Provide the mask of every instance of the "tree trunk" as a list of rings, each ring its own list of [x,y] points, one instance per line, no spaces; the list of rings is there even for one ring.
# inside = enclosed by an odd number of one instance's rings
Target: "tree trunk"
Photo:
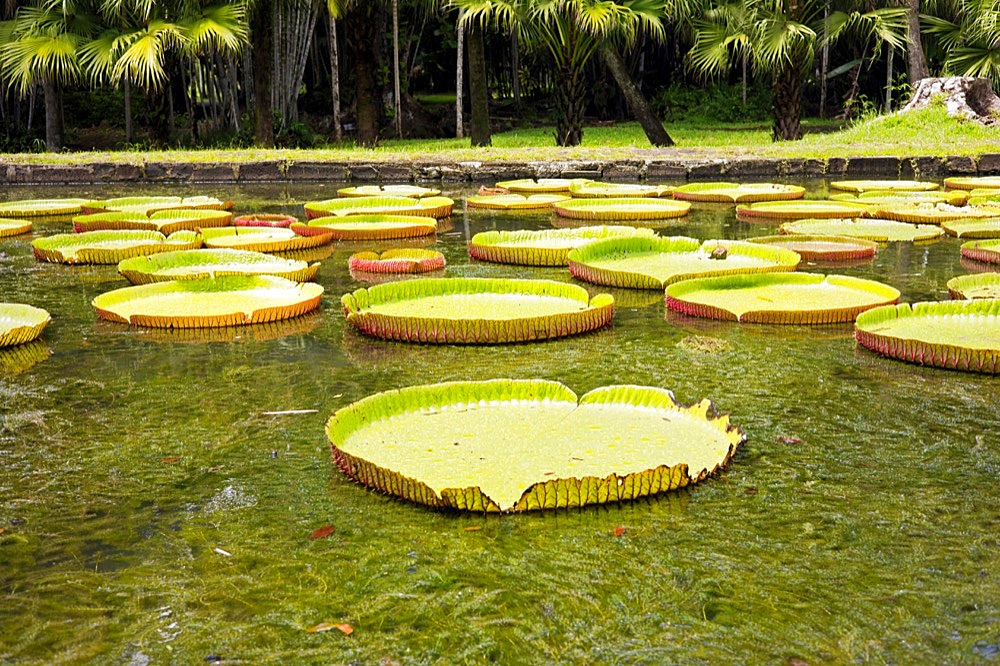
[[[910,85],[915,87],[920,80],[930,76],[926,59],[922,45],[919,21],[919,0],[906,0],[907,16],[907,60],[908,78]]]
[[[398,0],[393,0],[393,4],[392,8],[393,14],[392,18],[393,28],[393,75],[394,107],[395,111],[394,122],[395,133],[397,138],[402,138],[403,134],[402,125],[402,107],[400,79],[399,29],[399,7]]]
[[[519,52],[518,35],[516,29],[511,32],[510,46],[512,89],[514,106],[516,110],[520,110],[521,106],[521,95],[519,75],[520,62]]]
[[[126,76],[123,80],[124,107],[125,121],[125,142],[129,144],[133,143],[134,137],[133,127],[132,106],[131,84],[129,79]]]
[[[651,144],[658,147],[674,145],[674,142],[664,128],[662,123],[637,85],[630,75],[624,61],[615,47],[605,46],[601,50],[601,55],[603,60],[626,99],[630,112],[638,120]]]
[[[379,2],[358,3],[347,16],[345,31],[354,56],[356,125],[358,144],[368,147],[374,147],[378,141],[382,115],[382,91],[376,78],[378,72],[382,70],[384,64],[383,51],[383,42],[386,20],[384,9]]]
[[[341,115],[340,90],[340,75],[339,54],[337,38],[337,23],[331,14],[329,23],[330,41],[332,120],[335,141],[340,143],[343,139],[343,133]]]
[[[250,20],[250,30],[252,39],[254,86],[255,144],[266,147],[274,147],[273,96],[272,97],[274,48],[273,35],[273,24],[274,8],[271,0],[259,0],[253,4]]]
[[[471,111],[471,127],[470,138],[472,147],[482,147],[491,145],[491,136],[489,112],[489,93],[486,64],[483,30],[479,25],[469,26],[468,40],[469,80]]]
[[[43,87],[45,106],[45,118],[46,146],[48,151],[55,152],[59,151],[64,145],[64,121],[61,91],[57,83],[50,78],[44,78]]]
[[[783,64],[774,75],[773,90],[773,122],[772,137],[774,141],[802,139],[802,132],[800,122],[801,114],[802,78],[799,67],[793,62]]]
[[[460,10],[457,26],[457,47],[456,70],[456,104],[455,108],[456,118],[456,138],[462,138],[464,135],[463,116],[463,83],[464,61],[465,29],[462,24],[462,17],[465,10]]]
[[[892,108],[892,94],[893,78],[894,50],[889,47],[887,56],[886,73],[886,90],[884,110],[885,114],[891,112]]]

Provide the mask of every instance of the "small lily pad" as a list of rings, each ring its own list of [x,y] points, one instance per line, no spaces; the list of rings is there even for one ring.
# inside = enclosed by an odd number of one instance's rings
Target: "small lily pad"
[[[68,216],[80,213],[84,204],[90,203],[90,199],[74,198],[67,198],[63,199],[36,199],[0,202],[0,217],[24,218],[37,217]]]
[[[183,249],[195,249],[202,246],[202,239],[197,233],[190,231],[178,231],[168,237],[157,231],[125,230],[121,231],[97,231],[68,234],[58,234],[37,239],[32,242],[34,256],[41,261],[72,264],[116,264],[127,258]]]
[[[991,176],[965,177],[957,176],[955,177],[949,177],[944,179],[945,188],[950,189],[970,190],[977,189],[1000,189],[1000,176]]]
[[[662,197],[670,194],[674,188],[670,186],[626,183],[612,183],[592,181],[586,181],[572,183],[569,189],[570,194],[575,198],[639,198]]]
[[[310,265],[303,261],[289,260],[258,252],[230,249],[196,249],[160,253],[153,255],[129,258],[119,263],[117,270],[133,284],[139,284],[186,279],[196,279],[226,275],[274,275],[298,282],[315,279],[320,263]]]
[[[374,252],[362,252],[354,254],[349,258],[348,265],[351,271],[374,273],[423,273],[443,269],[446,263],[445,257],[441,252],[416,248],[399,248],[385,251],[381,254]]]
[[[558,216],[576,219],[610,221],[667,219],[682,217],[688,214],[691,204],[686,202],[647,197],[649,198],[635,198],[575,199],[554,204],[553,208]]]
[[[959,238],[978,239],[985,239],[1000,238],[1000,218],[989,219],[975,218],[946,221],[941,223],[941,227],[949,234]]]
[[[961,255],[965,258],[988,263],[1000,263],[1000,239],[988,239],[986,240],[974,240],[963,243],[960,248]]]
[[[476,234],[468,245],[471,258],[498,263],[535,266],[566,266],[569,262],[568,255],[570,250],[602,239],[637,236],[654,237],[654,231],[627,226],[590,226],[573,229],[503,231],[489,231]]]
[[[382,240],[419,237],[433,235],[438,229],[438,222],[433,217],[410,215],[354,215],[346,217],[331,216],[311,219],[308,224],[296,224],[291,227],[295,233],[305,236],[322,236],[328,240]]]
[[[442,193],[440,189],[404,184],[391,184],[387,185],[366,185],[341,188],[337,192],[340,197],[374,197],[388,196],[418,198],[437,196]]]
[[[848,236],[883,243],[895,241],[928,241],[940,238],[944,233],[942,229],[935,225],[918,225],[888,220],[872,219],[804,219],[782,223],[779,228],[779,232],[785,234],[828,235]]]
[[[50,315],[46,310],[25,304],[17,303],[0,303],[0,348],[28,343],[38,338],[51,319]]]
[[[0,218],[0,238],[14,236],[29,233],[32,229],[33,225],[31,221],[19,219],[10,219]]]
[[[543,178],[538,180],[528,179],[523,179],[497,182],[496,187],[500,189],[515,193],[538,193],[561,192],[569,192],[571,186],[575,183],[591,182],[585,179]]]
[[[552,208],[553,204],[569,200],[571,197],[564,194],[550,193],[539,193],[526,195],[514,193],[476,196],[468,197],[465,202],[469,208],[476,208],[500,210],[547,210]]]
[[[756,202],[801,199],[804,195],[806,189],[800,186],[768,183],[758,183],[746,184],[722,182],[715,183],[691,183],[675,188],[672,192],[674,199],[705,202],[734,203],[749,203]]]
[[[372,395],[337,411],[325,426],[335,461],[346,475],[362,484],[425,505],[480,512],[504,512],[563,508],[634,499],[700,482],[724,467],[747,437],[706,399],[688,407],[678,404],[670,391],[655,387],[611,386],[596,389],[579,398],[565,386],[552,381],[498,379],[479,382],[460,382],[412,387]]]
[[[958,276],[949,280],[946,285],[950,295],[953,299],[980,299],[985,298],[1000,299],[1000,273],[992,272]]]
[[[934,182],[911,180],[846,180],[830,182],[831,189],[853,192],[865,192],[874,190],[891,191],[908,191],[913,192],[937,190],[940,186]]]
[[[666,287],[666,304],[671,309],[693,316],[753,323],[817,325],[854,321],[858,314],[866,310],[898,301],[900,293],[897,289],[874,281],[844,276],[807,273],[773,273],[769,274],[735,275],[685,280]]]

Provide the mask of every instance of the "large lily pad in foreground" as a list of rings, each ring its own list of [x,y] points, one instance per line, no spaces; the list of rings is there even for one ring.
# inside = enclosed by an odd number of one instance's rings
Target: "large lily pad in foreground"
[[[587,282],[616,287],[644,289],[658,289],[683,279],[739,273],[794,271],[800,260],[799,254],[786,249],[737,241],[701,241],[686,237],[631,237],[598,241],[573,250],[569,254],[569,269],[574,276]]]
[[[965,258],[988,263],[1000,263],[1000,239],[990,239],[988,240],[974,240],[963,243],[960,248],[961,255]]]
[[[603,221],[648,220],[665,219],[682,217],[689,214],[691,203],[682,201],[667,200],[651,197],[637,198],[606,198],[574,199],[554,204],[553,208],[557,215],[568,218]]]
[[[366,334],[376,337],[412,342],[486,344],[534,341],[573,335],[597,329],[611,323],[615,301],[609,294],[598,294],[591,299],[586,290],[577,285],[545,280],[514,280],[471,278],[437,278],[387,283],[345,294],[341,300],[348,322]]]
[[[896,305],[876,308],[860,315],[855,323],[855,337],[859,344],[886,356],[924,365],[992,374],[1000,373],[1000,299],[978,299]]]
[[[804,196],[805,188],[800,186],[768,183],[742,183],[716,182],[714,183],[691,183],[675,188],[672,192],[674,199],[705,202],[734,203],[749,203],[756,202],[800,199]]]
[[[0,348],[23,344],[38,338],[51,319],[50,315],[46,310],[25,304],[17,303],[0,303]]]
[[[337,411],[325,426],[336,462],[349,477],[365,485],[425,505],[480,512],[502,512],[563,508],[629,500],[679,488],[701,481],[726,465],[746,438],[743,431],[717,412],[707,398],[687,408],[677,403],[670,391],[654,387],[614,386],[598,388],[579,398],[564,385],[547,380],[499,380],[460,382],[411,387],[372,395]]]
[[[946,285],[950,295],[953,299],[980,299],[985,298],[1000,299],[1000,273],[992,272],[957,276],[949,280]]]
[[[265,253],[231,249],[206,249],[165,252],[153,255],[130,258],[119,263],[117,270],[133,284],[144,284],[174,280],[195,279],[228,275],[274,275],[298,282],[314,279],[320,265],[276,257]]]
[[[877,306],[895,303],[901,294],[897,289],[875,281],[836,275],[827,276],[809,273],[783,273],[775,274],[735,275],[682,281],[666,287],[666,303],[669,308],[693,316],[745,322],[779,324],[826,324],[854,321],[859,313]]]
[[[201,236],[192,231],[179,231],[167,236],[157,231],[123,230],[119,231],[97,231],[68,234],[58,234],[34,240],[32,244],[34,256],[41,261],[72,264],[116,264],[127,258],[169,251],[200,248],[202,244]]]
[[[653,237],[654,231],[627,226],[605,226],[601,225],[569,229],[501,231],[494,230],[475,234],[469,245],[469,255],[476,259],[498,263],[537,266],[565,266],[569,264],[568,255],[570,250],[602,239],[638,236]]]
[[[234,276],[163,282],[116,289],[96,297],[92,303],[100,317],[112,321],[159,328],[193,328],[231,326],[271,322],[295,317],[317,309],[324,288],[314,283],[299,283],[273,276]]]
[[[935,240],[944,235],[943,229],[935,225],[918,225],[888,220],[872,219],[804,219],[782,223],[778,231],[785,234],[834,235],[865,239],[876,242],[905,241],[913,242]]]
[[[303,236],[324,236],[329,240],[382,240],[419,237],[433,235],[438,229],[439,224],[434,218],[426,216],[372,214],[374,215],[354,215],[346,217],[330,216],[312,219],[306,224],[293,224],[291,228],[294,232]]]
[[[845,236],[828,235],[782,234],[783,235],[748,238],[748,242],[757,243],[782,247],[798,253],[803,260],[814,261],[854,261],[874,257],[877,252],[878,246],[876,242],[860,238],[853,238]]]
[[[202,229],[201,233],[206,247],[214,248],[240,249],[249,251],[270,253],[275,252],[287,252],[311,248],[330,243],[332,238],[328,235],[306,236],[297,233],[289,228],[250,226],[241,227],[223,227]]]
[[[0,218],[0,238],[19,235],[30,232],[33,226],[32,222],[28,220],[12,219],[6,219]]]

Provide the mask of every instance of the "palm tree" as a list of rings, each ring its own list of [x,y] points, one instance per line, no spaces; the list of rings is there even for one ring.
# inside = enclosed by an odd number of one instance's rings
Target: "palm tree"
[[[927,33],[938,42],[947,55],[943,65],[946,72],[963,76],[984,77],[990,79],[995,89],[1000,89],[1000,5],[992,0],[952,0],[948,2],[934,3],[933,8],[938,10],[937,15],[926,15],[922,17]]]
[[[617,2],[606,0],[449,0],[451,6],[464,10],[463,22],[495,26],[504,31],[517,31],[519,42],[542,48],[551,56],[556,72],[556,144],[562,146],[580,145],[583,131],[583,119],[587,97],[585,71],[586,64],[616,37],[630,43],[641,30],[659,39],[664,35],[665,3],[660,0],[624,0]]]
[[[899,7],[881,8],[863,12],[846,3],[844,7],[831,6],[826,0],[737,0],[713,2],[693,24],[695,41],[688,55],[688,62],[696,72],[706,75],[725,73],[733,63],[747,59],[758,73],[772,77],[773,135],[774,140],[793,140],[801,138],[801,99],[806,78],[813,65],[816,48],[823,40],[834,41],[846,34],[874,37],[877,43],[899,48],[903,45],[906,25],[906,9]]]

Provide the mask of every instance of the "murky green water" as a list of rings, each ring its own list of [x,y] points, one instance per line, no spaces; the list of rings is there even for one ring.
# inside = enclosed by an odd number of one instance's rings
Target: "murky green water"
[[[319,273],[326,292],[320,313],[275,327],[202,333],[149,331],[98,321],[89,302],[96,294],[128,284],[110,267],[70,267],[34,262],[28,237],[0,240],[0,300],[28,302],[51,311],[53,320],[31,353],[42,360],[31,367],[7,354],[0,363],[0,663],[194,664],[221,659],[229,663],[407,664],[504,663],[695,664],[983,663],[1000,661],[1000,506],[997,502],[1000,378],[906,365],[856,348],[850,325],[817,328],[740,325],[692,319],[666,312],[658,293],[613,291],[620,304],[612,327],[593,334],[553,342],[497,347],[417,346],[366,339],[345,327],[338,296],[357,286],[346,270],[346,258],[366,245],[337,245]],[[690,490],[619,506],[500,517],[437,512],[375,494],[347,481],[332,463],[322,427],[334,409],[378,390],[436,381],[502,376],[556,378],[580,393],[608,383],[640,383],[672,388],[682,403],[708,397],[745,429],[750,439],[724,474]],[[971,269],[959,263],[958,241],[949,238],[931,245],[893,244],[871,262],[836,270],[893,284],[908,301],[946,298],[945,280]],[[568,277],[568,272],[470,263],[464,246],[468,234],[491,228],[545,228],[548,217],[459,212],[435,245],[447,255],[449,275]],[[130,190],[133,194],[190,192],[235,198],[238,211],[299,212],[302,201],[334,196],[335,185],[266,189],[215,187]],[[661,233],[730,238],[773,233],[774,226],[737,223],[729,206],[707,206]],[[7,190],[2,197],[77,196],[79,190]],[[692,351],[692,334],[721,340],[714,352]],[[307,631],[322,622],[351,624],[353,633]],[[68,224],[40,222],[33,237],[67,230]],[[330,523],[336,530],[326,538],[310,539],[311,532]],[[122,190],[87,188],[85,196],[113,196]],[[266,415],[284,410],[317,410],[313,413]]]

